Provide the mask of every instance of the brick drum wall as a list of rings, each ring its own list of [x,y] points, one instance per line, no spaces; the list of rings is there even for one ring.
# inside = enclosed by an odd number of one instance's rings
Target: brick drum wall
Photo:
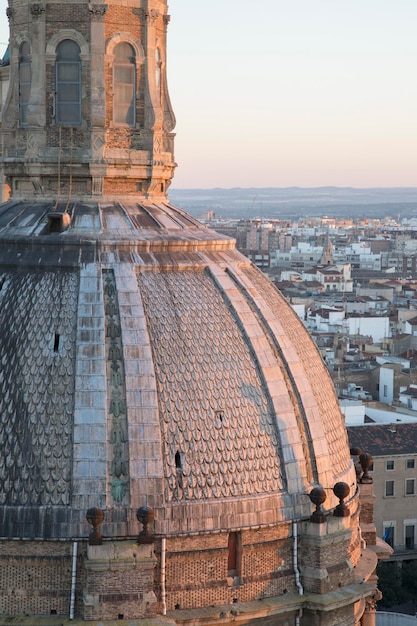
[[[53,542],[9,541],[0,543],[0,614],[4,616],[27,615],[69,615],[72,565],[72,554],[73,544],[69,542]],[[77,588],[76,597],[80,600],[82,596],[83,570],[85,546],[78,544],[77,573]],[[76,611],[80,615],[81,606],[77,602]]]
[[[171,539],[167,539],[166,581],[167,609],[200,607],[214,605],[230,604],[234,602],[247,602],[252,600],[296,592],[292,560],[292,551],[293,541],[289,524],[274,528],[262,529],[255,531],[242,531],[242,550],[240,580],[228,577],[228,533]]]

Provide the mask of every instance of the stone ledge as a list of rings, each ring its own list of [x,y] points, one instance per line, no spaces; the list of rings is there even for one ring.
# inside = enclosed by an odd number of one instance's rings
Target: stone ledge
[[[211,626],[222,622],[227,623],[231,621],[236,624],[246,624],[252,620],[258,620],[261,625],[261,620],[301,609],[310,609],[315,611],[328,612],[354,604],[364,598],[373,594],[376,586],[365,583],[356,583],[325,594],[308,594],[304,595],[288,594],[251,602],[198,609],[188,609],[169,611],[168,615],[177,625],[190,626]]]

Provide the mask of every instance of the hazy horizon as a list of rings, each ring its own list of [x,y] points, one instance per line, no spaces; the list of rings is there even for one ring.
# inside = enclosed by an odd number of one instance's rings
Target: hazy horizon
[[[175,158],[178,164],[172,188],[299,187],[412,188],[417,185],[417,83],[412,77],[417,75],[417,39],[415,35],[417,4],[414,0],[352,0],[348,3],[304,0],[289,3],[282,0],[267,0],[257,8],[246,0],[212,1],[209,6],[189,0],[173,0],[170,4],[171,21],[168,30],[168,52],[167,71],[172,103],[176,118]],[[0,43],[8,40],[7,0],[0,0]]]

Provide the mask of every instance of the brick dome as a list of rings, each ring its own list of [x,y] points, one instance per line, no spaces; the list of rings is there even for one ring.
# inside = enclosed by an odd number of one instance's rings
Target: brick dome
[[[164,535],[276,523],[306,516],[312,510],[307,494],[316,483],[329,489],[328,508],[338,503],[330,490],[337,481],[356,483],[344,425],[329,375],[312,340],[287,302],[256,267],[235,250],[234,241],[218,235],[169,203],[133,203],[131,199],[125,202],[90,203],[74,202],[62,209],[43,203],[9,201],[0,206],[0,356],[2,364],[0,383],[0,485],[1,535],[11,537],[63,538],[87,535],[86,513],[91,506],[105,509],[104,534],[129,538],[137,533],[136,509],[144,504],[154,507],[156,532]]]

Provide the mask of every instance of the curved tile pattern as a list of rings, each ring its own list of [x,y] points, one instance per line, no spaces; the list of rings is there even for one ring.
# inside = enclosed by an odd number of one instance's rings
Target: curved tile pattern
[[[66,271],[44,272],[27,271],[23,272],[15,271],[1,275],[0,308],[0,450],[0,505],[70,505],[70,486],[72,461],[73,406],[74,402],[75,326],[78,292],[78,274]]]
[[[244,336],[210,276],[202,271],[138,271],[138,281],[150,334],[154,340],[152,344],[159,399],[163,454],[165,461],[165,500],[170,501],[228,497],[275,492],[283,488],[279,442],[274,423],[252,352],[244,340]]]
[[[242,284],[229,268],[227,272],[232,279],[234,283],[242,293],[256,316],[265,334],[273,347],[276,359],[286,386],[287,392],[291,400],[297,422],[299,434],[306,463],[307,477],[310,483],[319,482],[316,463],[312,443],[312,439],[308,421],[303,405],[302,397],[298,389],[293,376],[291,370],[279,343],[278,339],[272,331],[265,317],[248,291]]]

